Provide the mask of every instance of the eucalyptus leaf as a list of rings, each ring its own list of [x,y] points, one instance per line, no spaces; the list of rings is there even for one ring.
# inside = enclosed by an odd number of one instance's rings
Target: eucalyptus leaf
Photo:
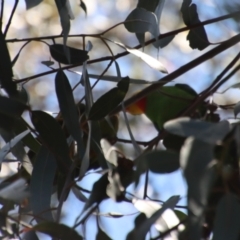
[[[60,223],[50,222],[44,222],[39,224],[38,224],[31,228],[31,231],[36,231],[47,234],[48,235],[53,238],[56,238],[64,240],[70,239],[79,240],[83,240],[83,238],[72,228]]]
[[[48,114],[42,111],[32,111],[32,115],[31,118],[32,122],[38,133],[40,138],[45,146],[53,153],[57,161],[57,164],[59,169],[64,175],[67,174],[72,162],[69,156],[69,150],[65,137],[64,133],[61,128],[59,123],[52,117]]]
[[[141,59],[150,66],[150,67],[163,73],[168,73],[167,69],[163,66],[161,62],[147,54],[136,49],[135,49],[128,47],[121,43],[115,42],[115,43],[121,47],[122,47],[129,52],[134,55],[140,58]]]
[[[190,30],[187,36],[187,40],[189,40],[190,46],[193,49],[198,48],[196,49],[202,50],[209,46],[210,44],[208,40],[206,32],[204,28],[204,26],[199,26],[199,27],[191,29]],[[181,10],[183,17],[184,23],[188,26],[189,26],[201,23],[197,11],[197,5],[191,2],[193,1],[190,0],[184,0],[182,5]]]
[[[74,48],[62,45],[63,44],[52,44],[54,45],[49,45],[49,47],[50,53],[53,59],[61,63],[66,64],[80,64],[87,60],[89,58],[88,53],[87,51]],[[66,48],[69,54],[69,57],[66,56],[66,50],[65,50]]]
[[[214,145],[189,137],[182,148],[180,154],[180,164],[187,182],[188,188],[188,229],[189,239],[201,239],[202,230],[202,226],[204,218],[204,212],[206,208],[209,194],[214,178],[213,162],[214,158]]]
[[[26,4],[26,8],[29,9],[36,6],[42,2],[44,0],[25,0]]]
[[[88,118],[90,120],[100,120],[104,118],[106,116],[113,110],[123,101],[126,94],[128,90],[129,80],[128,76],[124,78],[118,83],[118,87],[116,87],[112,89],[103,95],[95,102],[90,110]]]
[[[35,217],[35,220],[39,223],[45,221],[54,221],[52,214],[51,207],[51,200],[53,184],[57,166],[55,158],[49,150],[44,146],[42,146],[39,151],[36,157],[32,174],[30,185],[30,202],[31,208]]]
[[[75,103],[71,87],[67,77],[63,71],[59,70],[56,75],[55,82],[55,84],[56,92],[59,104],[60,110],[67,128],[69,132],[77,143],[78,151],[80,160],[83,156],[84,152],[84,147],[82,139],[82,134],[81,129],[79,125],[79,119],[77,107]]]
[[[240,209],[240,205],[238,197],[236,195],[229,193],[226,194],[226,195],[222,197],[218,204],[216,214],[213,231],[213,240],[226,240],[224,239],[238,240],[239,238],[240,230],[239,225]]]
[[[180,198],[179,196],[174,196],[172,197],[171,197],[165,202],[164,203],[160,209],[156,211],[153,215],[142,223],[136,230],[135,239],[140,240],[144,240],[147,233],[150,229],[153,224],[158,220],[165,211],[166,210],[170,208],[171,209],[173,209],[176,205],[178,202]]]
[[[223,139],[230,130],[230,125],[228,121],[222,121],[218,123],[214,123],[201,121],[199,120],[195,120],[185,117],[181,118],[179,118],[172,120],[169,121],[164,124],[164,129],[173,134],[179,135],[180,136],[187,137],[192,136],[200,140],[211,144],[215,144],[218,141]]]

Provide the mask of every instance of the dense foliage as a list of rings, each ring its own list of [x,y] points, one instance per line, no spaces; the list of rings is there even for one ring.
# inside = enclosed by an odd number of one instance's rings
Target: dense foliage
[[[181,6],[178,11],[185,26],[163,34],[159,30],[161,15],[165,11],[164,0],[139,0],[136,6],[125,17],[125,21],[95,34],[70,34],[70,20],[75,21],[71,6],[78,7],[87,14],[87,3],[83,1],[55,0],[62,30],[62,34],[20,39],[8,39],[8,32],[19,2],[15,0],[10,15],[4,7],[5,1],[1,0],[0,57],[0,81],[1,85],[0,108],[0,134],[5,143],[0,150],[0,163],[5,166],[17,161],[18,167],[12,172],[8,172],[0,184],[0,225],[1,239],[17,238],[22,239],[41,239],[43,233],[55,239],[88,239],[88,232],[83,229],[91,217],[95,217],[96,239],[166,239],[239,239],[240,197],[239,165],[240,151],[240,125],[236,117],[240,111],[240,103],[220,105],[211,97],[233,77],[237,76],[239,68],[239,49],[240,33],[235,33],[224,41],[212,44],[205,28],[207,25],[233,18],[238,24],[239,6],[230,9],[230,13],[204,21],[200,20],[197,5],[190,0],[179,1]],[[178,203],[183,196],[173,195],[168,200],[156,199],[148,194],[150,172],[156,175],[172,173],[180,169],[187,184],[187,198],[185,207]],[[166,66],[148,53],[148,46],[153,46],[158,53],[164,48],[172,44],[175,37],[182,32],[187,32],[186,40],[192,51],[200,52],[199,56],[169,73]],[[27,45],[35,40],[48,47],[49,60],[40,62],[50,70],[20,79],[15,76],[15,65],[22,61],[21,55]],[[30,98],[31,88],[25,87],[34,79],[54,74],[54,87],[60,111],[56,114],[51,114],[43,109],[37,110]],[[111,236],[101,223],[101,218],[126,218],[126,214],[113,212],[105,208],[105,215],[100,210],[100,205],[108,199],[123,204],[132,204],[137,210],[132,231],[121,235],[122,229]],[[228,54],[227,62],[223,59],[220,67],[210,69],[213,77],[204,91],[195,91],[193,82],[187,79],[183,85],[174,81],[179,77],[184,76],[187,72],[216,57],[232,47],[236,55]],[[154,71],[161,72],[162,76],[159,80],[150,82],[143,75],[140,80],[121,75],[123,67],[119,62],[126,55],[138,57]],[[135,115],[144,113],[159,134],[148,141],[135,138],[132,130],[136,116],[133,117],[125,112]],[[108,34],[120,25],[125,26],[125,34],[134,35],[140,45],[130,47]],[[64,205],[72,201],[70,195],[83,204],[83,209],[68,209],[69,214],[76,211],[78,216],[74,221],[74,225],[63,223]],[[116,85],[99,96],[94,89],[104,81],[111,81]],[[89,73],[89,67],[106,61],[110,62],[99,75]],[[84,178],[93,172],[98,174],[98,178],[89,190],[83,184]],[[91,38],[103,43],[110,55],[103,55],[100,48],[94,48]],[[43,0],[25,0],[27,11],[42,4]],[[145,86],[142,90],[127,98],[131,84]],[[11,45],[18,42],[24,43],[15,56],[10,56]],[[229,110],[237,120],[224,119],[219,114],[220,110]],[[119,134],[122,130],[118,124],[126,126],[130,139],[119,138]],[[144,178],[144,187],[143,196],[135,196],[136,190]],[[69,71],[81,78],[73,87],[69,76]],[[79,84],[84,90],[83,99],[76,98],[75,92]],[[73,37],[78,38],[78,46],[74,47],[68,45],[68,40]],[[105,74],[110,67],[114,67],[116,75],[109,76]],[[115,55],[113,47],[118,47],[124,51]],[[141,130],[148,128],[146,122],[141,122]],[[92,58],[91,52],[99,53],[99,58]],[[239,83],[235,82],[229,88],[239,88]],[[7,14],[8,21],[3,24],[3,17]],[[126,145],[131,148],[129,156]],[[97,79],[92,85],[90,79]],[[80,66],[81,72],[74,70]],[[62,44],[55,41],[61,38]]]

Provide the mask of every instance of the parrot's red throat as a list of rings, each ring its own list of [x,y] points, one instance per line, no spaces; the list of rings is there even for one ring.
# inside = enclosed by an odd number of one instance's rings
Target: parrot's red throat
[[[126,110],[128,112],[133,115],[137,115],[144,114],[146,110],[146,106],[147,98],[145,97],[127,107]]]

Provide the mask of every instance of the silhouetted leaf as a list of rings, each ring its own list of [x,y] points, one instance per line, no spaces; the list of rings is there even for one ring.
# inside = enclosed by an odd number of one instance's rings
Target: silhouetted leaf
[[[169,208],[172,209],[175,207],[178,202],[180,198],[179,196],[175,196],[171,197],[165,202],[164,203],[160,209],[156,211],[153,215],[142,223],[136,230],[135,239],[140,240],[144,240],[147,233],[150,229],[153,224],[157,221],[164,212],[166,210]]]
[[[133,240],[135,238],[136,232],[136,231],[142,224],[143,223],[147,220],[146,215],[144,213],[140,213],[135,219],[134,222],[135,226],[132,231],[128,233],[126,240]]]
[[[66,46],[67,39],[70,29],[70,19],[74,19],[74,15],[73,15],[69,1],[70,0],[55,0],[56,5],[59,13],[62,29],[63,38],[64,46],[64,52],[66,53],[67,59],[71,59],[69,53],[70,53],[68,48]]]
[[[108,173],[106,173],[99,178],[93,185],[90,197],[89,198],[84,207],[84,211],[85,211],[93,205],[98,204],[105,199],[109,197],[107,196],[106,192],[107,186],[109,184],[108,177]]]
[[[145,172],[145,171],[149,169],[151,171],[155,173],[165,174],[166,173],[170,173],[177,170],[179,167],[179,155],[176,153],[171,151],[165,150],[167,151],[153,151],[147,152],[143,154],[138,158],[136,160],[137,169],[135,175],[135,181],[136,185],[138,184],[141,174]]]
[[[190,47],[194,49],[196,48],[200,50],[202,50],[206,48],[210,44],[207,37],[206,30],[205,32],[204,26],[202,26],[192,29],[190,29],[187,39],[190,43]],[[183,16],[183,20],[186,25],[189,26],[197,24],[202,22],[199,19],[197,11],[197,6],[190,0],[184,0],[182,5],[181,10]]]
[[[5,89],[5,90],[9,95],[10,96],[16,96],[18,93],[16,86],[16,85],[12,80],[13,74],[12,70],[12,66],[10,57],[6,42],[5,43],[5,38],[2,32],[0,30],[0,47],[1,51],[0,58],[0,79],[1,87]]]
[[[111,240],[111,238],[100,228],[102,227],[98,227],[98,232],[96,238],[96,240]]]
[[[87,60],[90,57],[86,54],[89,52],[82,50],[66,46],[66,48],[69,52],[70,60],[70,62],[69,62],[64,50],[64,45],[60,44],[52,44],[54,45],[50,45],[49,48],[52,58],[57,61],[64,64],[80,64]]]
[[[234,107],[234,114],[235,118],[236,118],[240,111],[240,102],[238,102]]]
[[[129,83],[129,78],[125,77],[118,83],[118,87],[116,87],[112,89],[103,95],[95,102],[90,110],[88,118],[90,120],[100,120],[106,116],[115,108],[122,102],[127,92]]]
[[[65,74],[62,70],[59,70],[56,75],[55,82],[55,84],[56,92],[59,104],[60,110],[67,128],[69,132],[77,143],[79,157],[82,158],[84,153],[84,147],[82,139],[82,134],[81,129],[79,125],[79,119],[77,107],[75,103],[74,98],[72,92],[72,90],[66,75]]]
[[[6,115],[13,117],[20,117],[24,110],[28,109],[28,106],[22,102],[14,99],[13,98],[9,98],[1,96],[0,97],[0,112]]]
[[[80,6],[84,11],[87,16],[87,8],[85,4],[82,0],[80,0]]]
[[[214,159],[214,153],[213,151],[214,145],[200,141],[191,137],[189,137],[182,148],[180,154],[180,164],[184,172],[188,187],[188,229],[189,239],[201,239],[202,228],[204,213],[207,203],[209,193],[213,180],[213,169],[211,164]]]
[[[26,4],[26,8],[29,9],[36,6],[42,2],[44,0],[25,0]]]
[[[23,239],[26,240],[39,240],[39,239],[36,233],[32,231],[27,231],[29,232],[25,233]]]
[[[55,159],[51,152],[44,146],[42,146],[39,151],[36,157],[34,164],[30,185],[30,202],[32,211],[36,221],[39,223],[43,221],[54,221],[52,214],[51,205],[50,206],[53,185],[53,181],[55,176],[57,164]]]
[[[222,140],[230,130],[230,126],[228,121],[224,121],[217,123],[206,122],[198,120],[195,120],[185,117],[176,119],[168,121],[164,125],[164,129],[173,134],[179,135],[180,136],[187,137],[192,136],[200,140],[208,143],[215,144],[218,140]]]
[[[83,240],[83,239],[74,229],[63,224],[51,222],[44,222],[34,226],[31,230],[36,231],[47,234],[48,235],[52,237],[61,239],[62,240],[72,239],[77,240]]]
[[[32,151],[36,153],[39,151],[41,145],[40,144],[33,136],[31,133],[28,133],[22,140],[22,141],[24,144],[26,146]],[[19,134],[24,131],[28,129],[27,126],[27,124],[23,118],[19,118],[15,123],[14,128],[14,132],[17,134]]]
[[[63,174],[67,174],[70,166],[72,162],[69,156],[69,151],[65,136],[58,122],[52,117],[48,114],[44,112],[40,111],[32,111],[32,117],[31,115],[32,122],[45,146],[53,153],[57,160],[57,164],[59,169]]]
[[[230,193],[225,194],[222,198],[218,204],[217,209],[214,226],[213,233],[213,240],[227,240],[225,239],[238,240],[239,238],[240,230],[239,226],[240,210],[240,205],[238,197]]]
[[[150,12],[145,9],[141,8],[136,8],[129,14],[125,21],[124,25],[126,29],[130,32],[137,33],[142,33],[149,32],[157,38],[159,34],[159,30],[156,17],[154,13]]]

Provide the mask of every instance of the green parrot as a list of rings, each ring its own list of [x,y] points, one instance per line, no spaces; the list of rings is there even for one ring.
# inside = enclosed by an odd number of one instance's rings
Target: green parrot
[[[189,86],[185,84],[177,84],[174,86],[165,86],[158,90],[150,94],[136,102],[126,108],[126,111],[133,115],[137,115],[144,114],[151,120],[158,131],[162,131],[164,123],[170,120],[175,118],[188,107],[189,107],[194,99],[198,96],[196,92]],[[203,104],[197,109],[202,112],[203,108]]]

